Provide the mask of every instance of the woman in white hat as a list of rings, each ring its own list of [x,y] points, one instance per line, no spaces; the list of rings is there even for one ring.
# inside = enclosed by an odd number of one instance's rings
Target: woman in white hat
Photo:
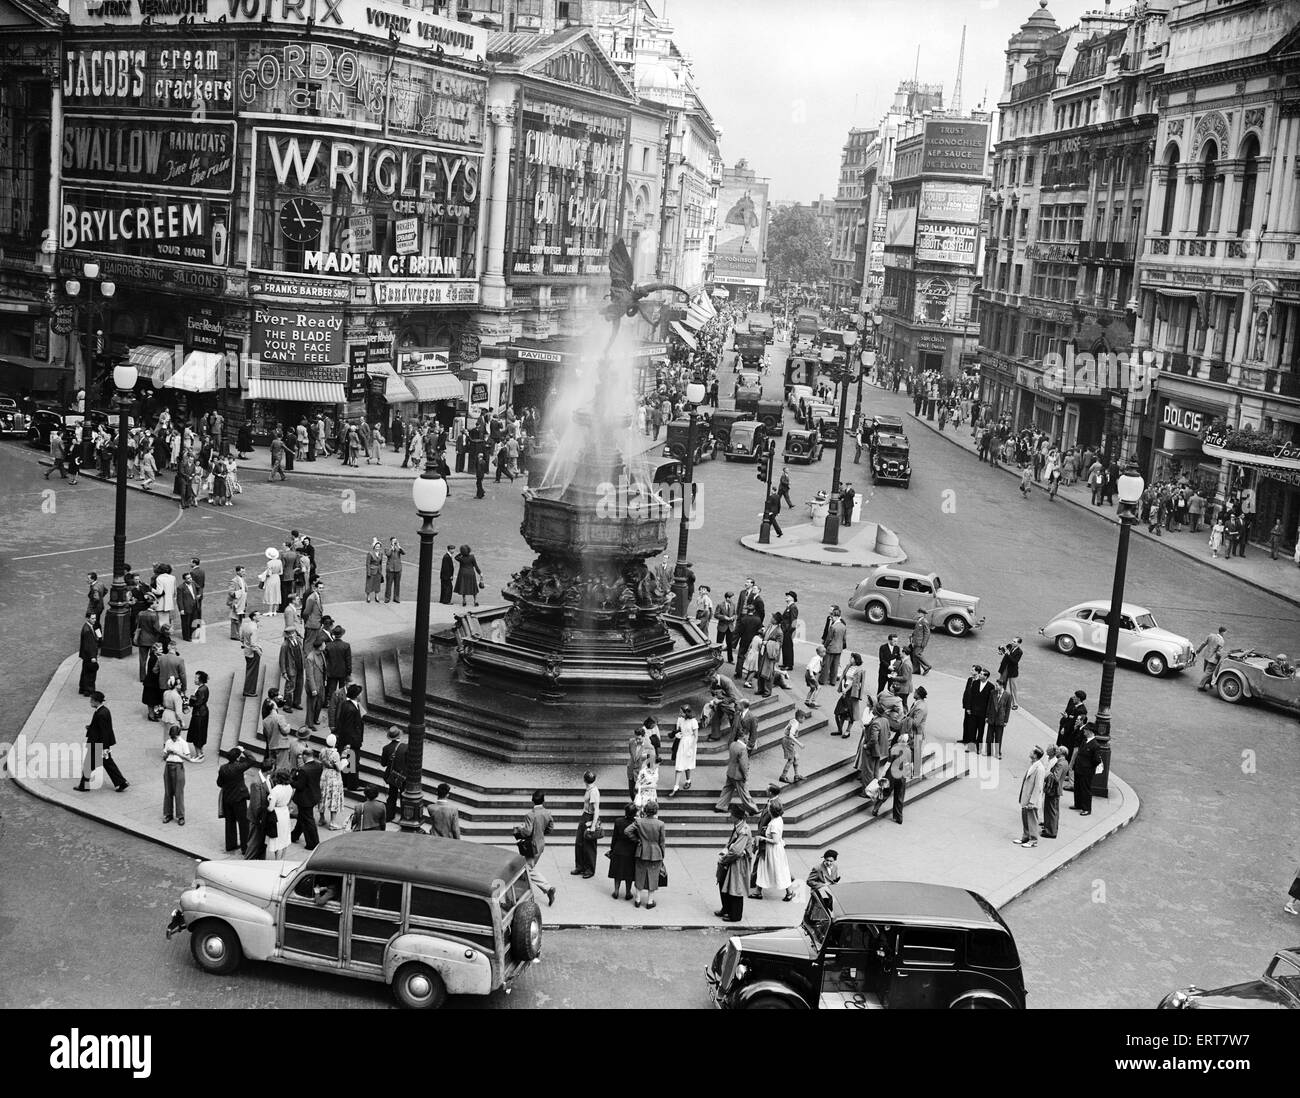
[[[281,577],[283,573],[283,564],[278,550],[274,548],[268,548],[266,552],[267,564],[265,569],[259,578],[262,582],[265,613],[278,613],[281,599]]]

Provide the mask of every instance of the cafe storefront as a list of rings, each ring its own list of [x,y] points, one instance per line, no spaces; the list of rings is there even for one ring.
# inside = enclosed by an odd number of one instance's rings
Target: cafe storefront
[[[1223,469],[1221,459],[1203,452],[1201,435],[1210,424],[1224,415],[1225,409],[1190,401],[1180,396],[1176,398],[1161,396],[1156,403],[1151,440],[1152,462],[1150,472],[1150,482],[1178,481],[1184,478],[1211,495],[1217,494]]]

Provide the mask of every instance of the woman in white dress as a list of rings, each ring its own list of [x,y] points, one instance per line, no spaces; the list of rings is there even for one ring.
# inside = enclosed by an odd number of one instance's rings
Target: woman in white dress
[[[658,761],[654,753],[649,753],[637,775],[634,802],[638,811],[643,810],[647,804],[657,804],[658,799],[657,792],[659,777]]]
[[[783,811],[780,805],[771,805],[770,809],[771,819],[763,836],[758,837],[763,846],[756,874],[756,882],[759,889],[781,888],[785,890],[784,901],[792,901],[795,897],[795,889],[792,879],[783,840]]]
[[[273,548],[268,548],[266,552],[267,560],[266,568],[259,578],[263,580],[263,593],[265,612],[270,613],[278,613],[281,596],[281,577],[283,573],[283,564],[280,558],[279,551]]]
[[[681,706],[681,714],[677,721],[674,736],[674,758],[675,778],[670,797],[675,796],[682,784],[682,777],[684,773],[684,787],[689,790],[692,783],[692,774],[696,764],[696,753],[699,729],[699,721],[694,718],[692,708],[688,703]]]
[[[279,852],[289,847],[291,843],[292,822],[290,818],[289,807],[292,801],[293,792],[288,773],[282,770],[274,772],[268,800],[268,814],[275,813],[277,835],[267,837],[266,856],[267,860],[278,860]]]

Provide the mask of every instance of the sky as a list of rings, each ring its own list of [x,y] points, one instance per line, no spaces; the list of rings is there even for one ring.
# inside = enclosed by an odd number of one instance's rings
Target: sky
[[[923,83],[943,83],[945,105],[949,105],[956,75],[963,23],[967,29],[962,105],[967,110],[984,102],[993,110],[1001,93],[1007,40],[1038,8],[1038,0],[650,0],[674,24],[677,46],[690,57],[704,103],[723,131],[721,153],[728,166],[744,157],[759,175],[770,177],[772,200],[814,201],[820,193],[832,198],[837,187],[840,153],[849,128],[874,126],[891,103],[899,81],[916,76]],[[1102,9],[1106,0],[1049,0],[1048,8],[1062,30],[1076,22],[1083,11]],[[1114,11],[1130,6],[1115,0]]]

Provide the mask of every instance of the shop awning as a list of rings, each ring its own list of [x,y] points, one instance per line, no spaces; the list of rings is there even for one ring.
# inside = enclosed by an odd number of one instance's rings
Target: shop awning
[[[1143,287],[1152,290],[1159,295],[1172,298],[1197,298],[1202,291],[1187,289],[1182,289],[1158,285]]]
[[[279,379],[249,378],[249,400],[273,400],[323,404],[341,404],[347,401],[345,387],[342,383]]]
[[[698,343],[694,335],[679,321],[672,321],[670,326],[673,332],[692,350],[698,350]]]
[[[419,402],[462,399],[464,395],[463,383],[456,374],[446,371],[425,374],[403,375],[403,381],[412,391]]]
[[[391,373],[385,379],[384,400],[391,405],[396,404],[415,403],[417,398],[414,393],[398,375]]]
[[[128,360],[131,365],[135,366],[141,379],[150,380],[157,389],[167,384],[175,371],[176,348],[156,345],[140,345],[129,349]]]
[[[219,352],[194,350],[187,355],[180,369],[167,379],[164,387],[196,393],[217,391],[222,385],[223,380],[222,375],[224,356]]]

